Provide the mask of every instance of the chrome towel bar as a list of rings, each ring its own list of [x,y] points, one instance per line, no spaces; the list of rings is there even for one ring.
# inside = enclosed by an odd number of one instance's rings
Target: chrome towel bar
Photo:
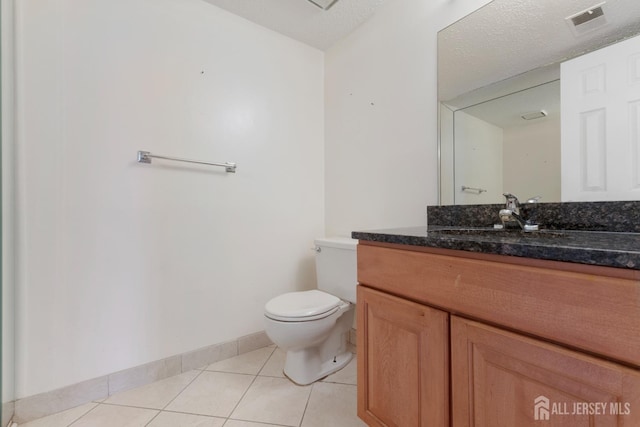
[[[480,194],[488,191],[485,189],[479,188],[466,186],[462,186],[461,189],[462,191],[467,192],[472,192],[478,194]]]
[[[146,163],[150,164],[152,158],[183,162],[215,166],[225,167],[226,172],[232,173],[236,173],[236,164],[228,162],[222,163],[209,162],[193,160],[186,159],[166,156],[154,155],[147,151],[137,151],[137,161],[140,163]]]

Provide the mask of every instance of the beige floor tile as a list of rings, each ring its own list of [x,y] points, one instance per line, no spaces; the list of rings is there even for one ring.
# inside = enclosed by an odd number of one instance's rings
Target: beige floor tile
[[[100,404],[77,421],[70,425],[72,427],[144,427],[159,411],[155,410],[103,404]]]
[[[251,384],[255,377],[249,375],[218,372],[203,371],[178,397],[165,408],[170,411],[184,412],[205,415],[224,417],[228,417]]]
[[[225,427],[288,427],[274,424],[267,424],[251,422],[238,420],[233,420],[229,419],[224,426]],[[334,426],[337,427],[339,426]]]
[[[283,372],[285,361],[286,356],[286,352],[280,348],[276,348],[262,369],[259,373],[260,376],[266,376],[284,378],[285,376]]]
[[[328,376],[321,381],[328,382],[346,384],[357,385],[357,371],[356,356],[354,355],[351,361],[345,367],[338,371]]]
[[[358,418],[356,413],[357,403],[357,397],[356,386],[352,385],[318,382],[314,384],[301,427],[325,427],[329,426],[352,427],[366,427],[366,424]]]
[[[302,418],[312,386],[298,386],[287,379],[258,376],[232,414],[231,418],[243,420],[291,426],[298,426]]]
[[[189,371],[182,374],[171,377],[143,386],[130,390],[116,394],[108,398],[104,403],[123,405],[155,409],[162,409],[174,399],[201,371]]]
[[[149,423],[147,427],[222,427],[226,421],[222,418],[218,418],[206,416],[169,412],[163,411],[150,423]]]
[[[275,349],[269,347],[265,347],[260,349],[252,351],[209,365],[206,369],[212,371],[216,371],[247,374],[257,375],[258,373],[263,367]]]
[[[356,387],[357,368],[355,355],[351,362],[343,369],[310,386],[302,387],[294,384],[283,376],[283,370],[286,352],[274,346],[269,346],[207,366],[206,371],[192,371],[111,396],[101,404],[94,402],[34,421],[20,425],[20,427],[249,427],[328,427],[361,427],[366,425],[356,415],[357,400]]]
[[[97,404],[93,402],[74,408],[52,415],[25,423],[19,425],[21,427],[66,427],[78,419],[97,406]]]

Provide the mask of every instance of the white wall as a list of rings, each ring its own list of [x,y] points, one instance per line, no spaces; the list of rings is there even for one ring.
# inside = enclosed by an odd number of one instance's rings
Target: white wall
[[[436,32],[489,0],[457,1],[391,0],[368,22],[327,52],[323,79],[323,54],[196,0],[32,0],[19,2],[18,15],[18,220],[18,397],[31,395],[262,329],[262,306],[273,294],[313,286],[312,238],[322,233],[347,235],[355,229],[424,224],[426,206],[437,202],[437,155]],[[134,155],[140,148],[163,154],[239,163],[237,175],[228,175],[218,170],[158,162],[150,166],[135,164]]]
[[[387,3],[366,23],[326,52],[325,64],[326,104],[326,225],[328,234],[348,234],[353,230],[426,224],[426,205],[437,204],[437,31],[488,2],[484,0],[457,2],[449,0],[395,0]]]
[[[14,98],[14,79],[13,2],[4,1],[0,3],[2,39],[1,53],[2,79],[1,85],[2,133],[2,158],[1,177],[2,185],[1,191],[2,203],[2,265],[0,269],[2,276],[1,282],[2,302],[2,353],[1,357],[2,363],[2,425],[6,426],[13,414],[11,402],[15,399],[15,264],[15,215],[14,122],[14,110],[13,106]]]
[[[490,123],[484,121],[462,111],[458,109],[455,113],[455,194],[455,200],[457,204],[476,204],[499,203],[503,201],[503,129]],[[462,191],[462,186],[482,189],[487,191],[479,192],[470,190]]]
[[[18,40],[18,257],[18,397],[27,396],[262,330],[263,305],[273,295],[314,286],[313,238],[324,233],[324,100],[323,53],[239,18],[199,0],[31,0],[18,2],[17,36]],[[135,163],[137,150],[204,160],[238,162],[237,174],[226,174],[223,169],[156,161],[150,166]]]
[[[454,135],[454,111],[446,104],[440,102],[439,109],[439,119],[440,156],[439,203],[443,205],[451,205],[455,203],[455,174]]]
[[[503,155],[504,167],[503,171],[504,181],[503,187],[505,191],[516,195],[523,201],[534,196],[541,196],[541,202],[561,202],[561,194],[560,121],[559,115],[554,115],[531,123],[527,125],[503,129],[504,143]]]

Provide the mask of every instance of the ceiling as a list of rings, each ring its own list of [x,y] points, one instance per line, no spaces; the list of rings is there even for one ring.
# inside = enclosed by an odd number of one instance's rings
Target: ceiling
[[[498,97],[494,99],[463,109],[463,111],[484,121],[504,129],[530,125],[528,124],[537,123],[543,120],[553,119],[558,120],[560,116],[560,80],[556,80],[544,84],[504,96]],[[521,116],[527,113],[537,112],[544,110],[547,116],[543,118],[526,121]]]
[[[203,0],[258,24],[321,50],[325,50],[344,37],[370,18],[379,7],[392,0],[339,0],[326,10],[306,0]],[[320,4],[331,4],[325,0],[315,0]]]

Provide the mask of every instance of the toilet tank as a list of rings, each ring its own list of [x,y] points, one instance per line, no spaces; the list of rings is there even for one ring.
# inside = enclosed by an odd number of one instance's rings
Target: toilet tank
[[[357,265],[356,248],[359,240],[342,237],[330,237],[328,238],[319,238],[315,240],[316,252],[316,266],[317,288],[347,301],[356,303]]]

